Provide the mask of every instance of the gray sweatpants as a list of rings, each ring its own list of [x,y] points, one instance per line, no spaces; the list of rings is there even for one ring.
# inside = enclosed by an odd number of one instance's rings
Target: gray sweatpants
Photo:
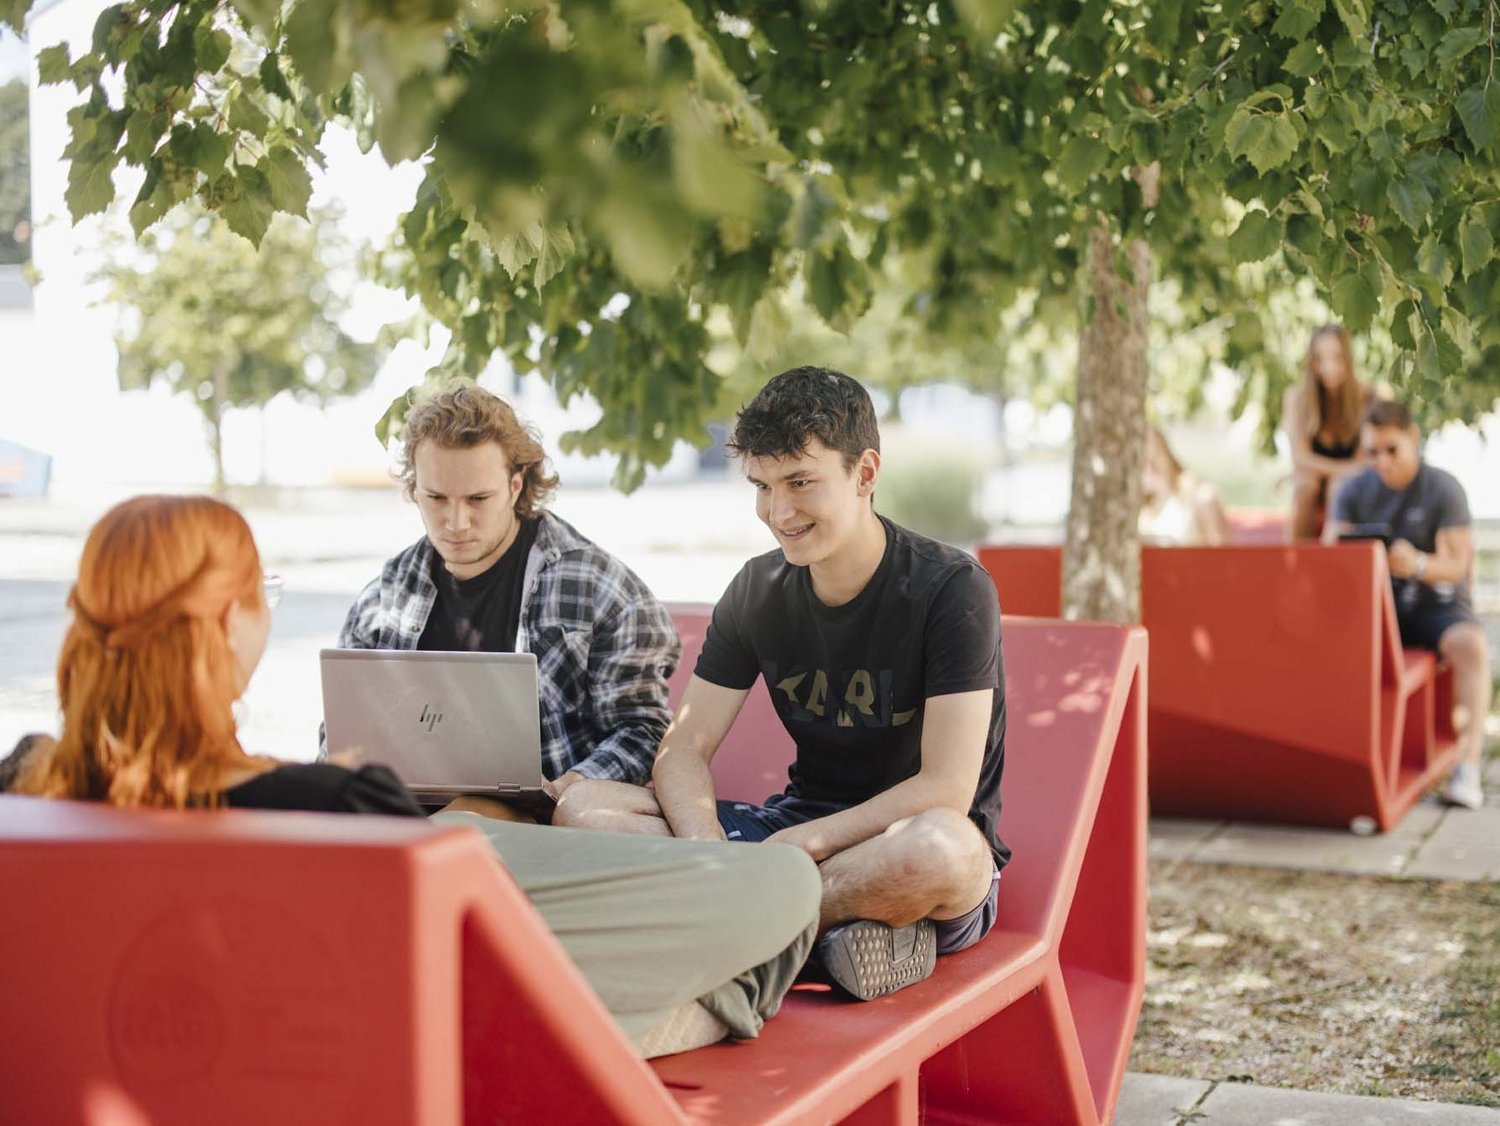
[[[435,814],[433,822],[471,825],[483,834],[628,1037],[635,1043],[681,1006],[696,1000],[738,1038],[751,1038],[776,1012],[815,940],[821,894],[819,871],[807,853],[787,845],[757,847],[575,830],[499,821],[468,813]]]

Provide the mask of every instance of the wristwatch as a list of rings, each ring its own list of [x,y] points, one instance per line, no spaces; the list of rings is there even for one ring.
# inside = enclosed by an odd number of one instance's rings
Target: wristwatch
[[[1424,553],[1418,553],[1416,559],[1413,570],[1413,577],[1419,582],[1424,580],[1428,566],[1429,556]]]

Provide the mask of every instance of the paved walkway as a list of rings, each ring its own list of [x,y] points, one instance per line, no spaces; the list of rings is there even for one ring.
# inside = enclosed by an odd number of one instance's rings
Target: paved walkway
[[[1211,1082],[1131,1072],[1125,1079],[1113,1126],[1500,1126],[1500,1109],[1419,1101],[1306,1092],[1244,1084]]]
[[[1448,808],[1430,797],[1421,801],[1395,829],[1388,833],[1359,836],[1347,831],[1218,821],[1155,818],[1150,824],[1150,855],[1159,859],[1285,868],[1419,879],[1500,880],[1500,757],[1492,754],[1487,763],[1485,782],[1488,804],[1479,811]]]

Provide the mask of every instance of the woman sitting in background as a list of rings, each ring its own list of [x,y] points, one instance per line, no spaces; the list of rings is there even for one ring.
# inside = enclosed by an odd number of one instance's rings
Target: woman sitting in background
[[[1138,525],[1143,542],[1173,545],[1219,545],[1229,542],[1229,531],[1227,518],[1214,487],[1185,470],[1173,453],[1161,431],[1156,426],[1149,426],[1143,468],[1143,493]]]
[[[94,526],[85,544],[58,667],[63,726],[59,739],[30,738],[0,768],[13,792],[106,802],[122,807],[245,807],[423,815],[413,797],[387,767],[284,763],[247,753],[238,742],[232,704],[243,692],[264,651],[271,623],[258,554],[248,526],[236,510],[207,497],[147,496],[120,503]],[[774,1012],[813,944],[821,890],[817,868],[800,849],[626,837],[495,821],[464,811],[437,816],[480,829],[623,1029],[644,1055],[696,1046],[728,1035],[751,1038]],[[644,904],[658,925],[640,927]]]
[[[1372,396],[1371,389],[1356,379],[1350,335],[1341,325],[1326,325],[1314,331],[1307,350],[1304,379],[1288,388],[1283,402],[1283,426],[1289,442],[1293,466],[1293,494],[1288,533],[1291,540],[1317,539],[1339,485],[1365,465],[1358,456],[1361,421]]]

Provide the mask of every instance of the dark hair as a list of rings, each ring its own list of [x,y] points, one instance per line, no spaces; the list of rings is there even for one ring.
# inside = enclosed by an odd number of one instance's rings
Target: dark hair
[[[880,439],[874,407],[867,391],[858,381],[841,372],[814,366],[798,366],[773,377],[737,416],[735,428],[725,445],[736,456],[785,458],[800,455],[814,437],[827,448],[842,453],[845,468],[851,468],[865,449],[880,450]]]
[[[408,500],[414,497],[416,485],[415,455],[419,444],[428,440],[445,449],[467,449],[493,441],[500,445],[510,463],[511,473],[522,473],[522,487],[514,506],[516,514],[525,520],[537,515],[559,483],[556,475],[550,473],[537,429],[522,424],[508,402],[474,385],[459,385],[418,400],[406,418],[398,477]]]
[[[1404,402],[1393,400],[1375,400],[1365,412],[1364,425],[1380,428],[1393,428],[1408,431],[1414,424],[1409,410]]]
[[[49,736],[34,733],[23,736],[10,753],[4,759],[0,759],[0,794],[12,789],[28,762],[34,754],[48,752],[55,744]]]

